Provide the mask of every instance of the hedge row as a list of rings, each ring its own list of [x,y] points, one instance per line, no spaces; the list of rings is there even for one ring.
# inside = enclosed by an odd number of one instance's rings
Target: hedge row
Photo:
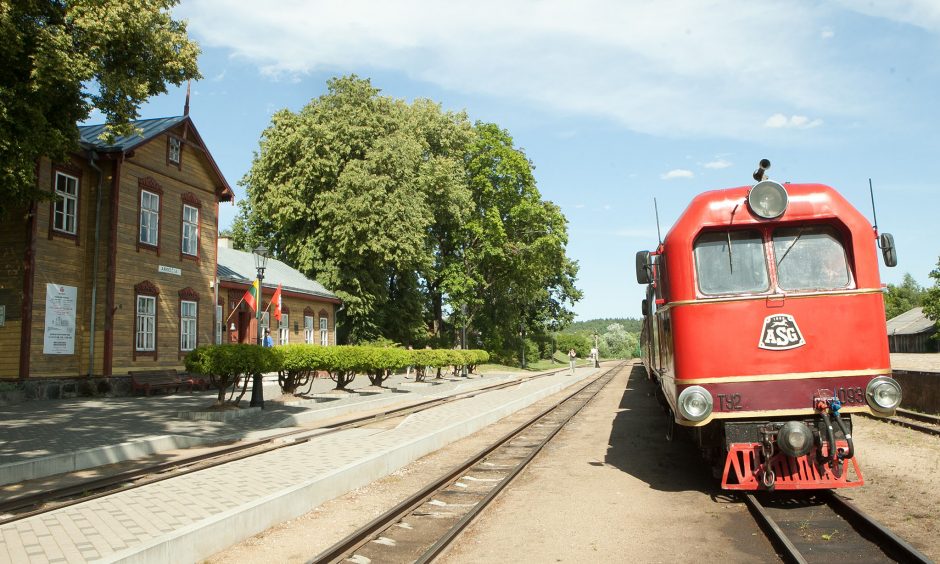
[[[471,373],[477,365],[489,360],[489,354],[482,350],[423,349],[409,350],[391,347],[357,346],[327,346],[298,344],[267,348],[244,344],[224,344],[199,347],[187,355],[185,362],[189,372],[208,376],[213,385],[219,389],[219,402],[223,400],[225,390],[239,378],[261,373],[278,372],[280,383],[285,393],[294,393],[296,389],[307,384],[317,372],[326,372],[337,384],[337,389],[343,389],[358,374],[367,374],[375,385],[380,385],[393,372],[413,365],[416,369],[416,380],[423,380],[427,375],[427,368],[436,369],[438,377],[444,367],[454,367],[455,374],[465,366]]]

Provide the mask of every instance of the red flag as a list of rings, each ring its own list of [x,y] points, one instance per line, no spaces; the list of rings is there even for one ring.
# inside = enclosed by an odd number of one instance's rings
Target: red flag
[[[274,305],[274,310],[273,315],[276,320],[279,321],[281,320],[282,312],[282,301],[281,284],[279,284],[277,288],[272,297],[272,302]]]

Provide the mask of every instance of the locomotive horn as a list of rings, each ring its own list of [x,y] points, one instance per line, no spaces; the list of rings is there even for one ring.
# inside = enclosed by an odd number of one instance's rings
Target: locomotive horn
[[[755,181],[760,182],[764,179],[766,170],[770,168],[771,164],[768,159],[761,159],[759,163],[759,168],[753,173],[753,177]]]

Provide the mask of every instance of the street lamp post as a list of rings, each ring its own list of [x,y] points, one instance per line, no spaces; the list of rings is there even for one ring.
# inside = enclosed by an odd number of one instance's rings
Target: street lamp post
[[[522,343],[521,350],[521,368],[526,369],[525,350],[526,346],[525,339],[525,327],[523,323],[520,323],[520,334]]]
[[[257,273],[259,294],[256,301],[257,339],[258,346],[263,346],[262,312],[261,308],[262,298],[262,283],[268,258],[268,249],[263,245],[259,245],[253,252]],[[253,377],[252,392],[249,407],[259,407],[264,408],[263,388],[262,377],[261,373],[255,373]]]
[[[462,316],[461,346],[462,351],[467,351],[466,335],[467,317],[467,313],[468,309],[466,304],[462,304],[461,308]],[[462,377],[468,377],[467,369],[467,365],[463,363],[462,372]]]
[[[593,362],[595,368],[599,367],[599,357],[598,336],[596,332],[593,334],[594,346],[594,351],[596,351],[594,355]]]

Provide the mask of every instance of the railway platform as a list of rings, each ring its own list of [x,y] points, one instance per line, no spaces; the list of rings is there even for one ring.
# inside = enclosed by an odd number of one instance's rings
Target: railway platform
[[[0,525],[0,562],[188,562],[198,560],[286,520],[303,514],[325,501],[380,478],[417,459],[586,378],[597,371],[593,368],[579,368],[573,377],[565,371],[413,413],[393,428],[350,428],[283,449],[254,456]],[[270,406],[264,413],[223,422],[182,420],[175,415],[180,408],[196,402],[205,403],[209,396],[173,395],[120,405],[76,405],[57,413],[17,406],[2,409],[4,441],[0,468],[10,468],[21,462],[93,451],[105,457],[103,449],[129,450],[162,437],[190,437],[203,442],[284,431],[287,427],[338,414],[337,408],[353,411],[384,401],[401,403],[399,396],[413,396],[416,401],[481,388],[498,380],[518,377],[504,374],[427,386],[415,386],[408,395],[391,392],[297,406]]]

